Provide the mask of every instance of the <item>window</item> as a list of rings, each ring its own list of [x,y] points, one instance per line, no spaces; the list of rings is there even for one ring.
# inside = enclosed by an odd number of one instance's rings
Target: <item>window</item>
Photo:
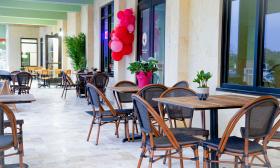
[[[61,43],[62,43],[61,37],[57,34],[53,35],[46,35],[45,40],[46,40],[45,44],[46,42],[46,68],[53,69],[61,69],[62,65],[61,47]]]
[[[159,71],[153,75],[153,83],[164,83],[164,76],[165,42],[165,0],[139,0],[138,12],[138,49],[137,53],[138,57],[138,60],[146,60],[151,57],[153,57],[159,61]]]
[[[8,70],[8,60],[6,52],[6,25],[0,25],[0,70]]]
[[[111,51],[109,47],[110,35],[110,31],[111,33],[113,26],[114,28],[114,5],[113,3],[109,3],[101,9],[101,70],[102,72],[106,72],[108,75],[113,76],[114,73],[113,68],[114,62],[111,57]]]
[[[37,39],[33,38],[22,38],[20,39],[21,45],[21,65],[22,67],[31,66],[38,66],[38,43]]]
[[[256,94],[267,94],[280,95],[280,8],[278,0],[224,0],[224,11],[223,25],[222,70],[221,76],[222,74],[221,89]]]

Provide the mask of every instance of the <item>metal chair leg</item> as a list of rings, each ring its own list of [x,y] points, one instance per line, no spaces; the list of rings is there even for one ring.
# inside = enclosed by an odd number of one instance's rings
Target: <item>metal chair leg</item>
[[[99,122],[98,127],[96,141],[96,145],[98,145],[100,132],[101,124],[101,122]]]
[[[91,133],[93,128],[93,123],[94,125],[95,118],[93,117],[90,127],[88,134],[87,141],[89,141]]]
[[[145,145],[144,147],[143,145],[142,150],[140,157],[138,161],[138,165],[137,168],[140,168],[142,163],[143,159],[144,158],[147,151]]]

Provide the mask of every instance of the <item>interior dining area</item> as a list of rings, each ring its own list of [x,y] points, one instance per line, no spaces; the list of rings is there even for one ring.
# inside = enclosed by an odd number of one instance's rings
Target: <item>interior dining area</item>
[[[280,0],[274,0],[46,0],[0,0],[0,168],[136,168],[186,168],[256,168],[261,167],[280,168],[280,105]]]

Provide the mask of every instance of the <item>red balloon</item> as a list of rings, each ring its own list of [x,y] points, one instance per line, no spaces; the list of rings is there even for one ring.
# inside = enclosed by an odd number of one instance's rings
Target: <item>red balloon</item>
[[[123,11],[125,15],[133,15],[133,11],[131,7],[130,9],[126,9]]]
[[[117,17],[121,20],[124,16],[124,12],[123,11],[119,11],[117,14]]]
[[[122,37],[124,37],[128,32],[127,28],[123,26],[117,26],[115,29],[114,35],[120,39],[122,39]]]
[[[124,55],[128,55],[132,53],[132,45],[124,45],[123,48],[122,53],[123,51]]]
[[[112,58],[116,61],[120,61],[122,59],[123,55],[121,52],[112,52]]]
[[[134,34],[132,33],[127,32],[129,33],[125,34],[126,35],[120,38],[120,39],[123,43],[125,45],[131,45],[133,43],[134,39]]]

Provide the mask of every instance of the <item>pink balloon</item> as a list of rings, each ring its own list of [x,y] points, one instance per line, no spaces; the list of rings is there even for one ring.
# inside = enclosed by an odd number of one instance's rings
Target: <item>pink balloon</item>
[[[122,51],[123,47],[123,43],[121,41],[117,41],[115,40],[111,42],[111,50],[114,52],[118,52]]]
[[[110,38],[114,41],[119,41],[119,38],[116,36],[114,35]]]
[[[130,33],[134,32],[135,29],[134,25],[130,24],[127,26],[127,28],[129,32]]]

